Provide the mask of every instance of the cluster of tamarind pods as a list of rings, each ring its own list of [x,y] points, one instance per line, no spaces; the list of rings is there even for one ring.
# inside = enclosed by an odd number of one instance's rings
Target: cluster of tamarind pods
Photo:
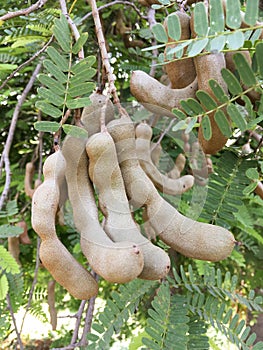
[[[158,238],[175,250],[191,258],[213,261],[223,260],[230,255],[235,245],[234,236],[225,228],[195,221],[182,215],[160,195],[159,191],[173,195],[181,194],[193,186],[194,180],[192,175],[179,176],[184,168],[185,159],[179,157],[171,174],[165,175],[160,173],[151,158],[151,127],[145,123],[141,123],[136,126],[126,113],[115,120],[113,104],[103,95],[94,92],[90,97],[92,105],[84,108],[81,118],[82,125],[88,132],[88,138],[78,138],[67,135],[59,148],[45,160],[43,168],[44,181],[33,192],[31,222],[34,230],[41,237],[40,256],[42,263],[57,282],[61,285],[74,297],[80,299],[88,299],[97,294],[99,286],[91,273],[74,258],[59,239],[56,233],[56,215],[68,196],[71,206],[75,226],[80,235],[80,245],[90,267],[100,276],[111,283],[125,283],[137,278],[152,280],[157,280],[165,277],[170,270],[170,260],[166,251],[155,244],[142,233],[132,214],[133,210],[140,208],[144,210],[143,219]],[[98,216],[98,206],[105,219],[101,225]],[[105,115],[105,127],[100,127],[101,112]],[[98,205],[96,201],[95,190],[98,198]]]

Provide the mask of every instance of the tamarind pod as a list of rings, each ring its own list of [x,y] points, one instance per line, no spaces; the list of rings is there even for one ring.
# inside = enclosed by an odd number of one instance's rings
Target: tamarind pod
[[[164,114],[170,117],[174,118],[174,114],[169,112],[174,108],[180,108],[180,101],[189,98],[194,98],[197,90],[197,78],[190,84],[186,87],[181,89],[172,89],[162,84],[157,80],[153,78],[146,73],[140,70],[132,71],[130,82],[130,90],[133,96],[148,109],[148,110],[158,114]]]
[[[142,213],[142,218],[144,222],[143,225],[144,230],[146,235],[149,240],[156,240],[156,234],[153,228],[150,223],[148,218],[146,209],[144,207]]]
[[[90,136],[100,131],[100,117],[102,112],[102,108],[106,103],[106,108],[104,112],[102,113],[105,113],[105,122],[106,124],[110,121],[114,119],[114,107],[112,103],[107,97],[107,96],[101,94],[97,92],[93,92],[89,97],[92,103],[88,106],[84,107],[81,117],[81,121],[87,131],[89,136]]]
[[[221,69],[226,67],[224,55],[223,53],[218,53],[194,57],[194,60],[197,74],[198,82],[198,89],[206,92],[212,96],[216,101],[216,99],[208,83],[210,79],[214,79],[218,82],[227,95],[227,86],[221,75]],[[198,139],[204,153],[207,154],[214,154],[221,150],[227,142],[228,138],[223,135],[218,126],[214,118],[215,112],[208,114],[210,121],[212,132],[212,136],[210,140],[206,140],[203,135],[202,129],[200,126],[198,134]]]
[[[134,126],[129,117],[123,116],[121,119],[115,120],[109,123],[107,127],[115,142],[118,157],[128,197],[133,202],[146,207],[149,221],[158,236],[170,247],[188,257],[202,260],[217,261],[227,258],[231,253],[235,244],[235,239],[231,232],[222,227],[195,221],[182,215],[172,206],[161,197],[151,181],[146,175],[142,169],[136,156],[135,133]]]
[[[177,157],[175,161],[174,166],[166,175],[172,179],[176,179],[180,178],[181,173],[184,169],[185,168],[186,160],[185,156],[181,153],[177,156]]]
[[[30,244],[32,243],[28,235],[28,231],[27,224],[24,220],[22,221],[21,221],[17,223],[16,222],[16,226],[21,227],[23,229],[23,233],[21,235],[20,233],[19,239],[20,243],[25,244]]]
[[[9,252],[13,257],[16,260],[17,264],[21,266],[21,263],[19,259],[20,251],[19,241],[19,237],[8,237],[8,250]]]
[[[85,148],[86,140],[73,138],[68,136],[64,141],[62,150],[67,162],[66,177],[68,185],[69,197],[73,210],[73,216],[75,225],[81,236],[80,240],[81,248],[89,263],[93,270],[106,280],[113,283],[125,283],[134,279],[140,274],[143,268],[143,255],[140,248],[130,239],[123,242],[113,242],[108,236],[102,228],[98,219],[98,211],[94,196],[94,192],[88,176],[88,160]]]
[[[55,218],[59,202],[59,189],[60,185],[63,180],[66,167],[66,163],[61,151],[59,150],[48,157],[43,165],[44,182],[35,190],[32,201],[32,213],[31,218],[32,226],[36,233],[41,237],[42,241],[40,247],[40,258],[43,264],[57,282],[62,286],[75,298],[86,300],[97,294],[98,290],[98,286],[96,281],[88,271],[80,264],[79,264],[57,237],[55,226]]]
[[[144,260],[143,270],[138,277],[149,280],[156,280],[166,276],[170,268],[170,260],[167,254],[160,248],[154,245],[142,235],[132,217],[127,197],[121,172],[119,166],[114,141],[108,132],[101,132],[89,138],[86,145],[86,150],[89,157],[90,166],[89,167],[89,174],[91,179],[98,190],[99,204],[102,211],[105,217],[105,230],[111,239],[115,242],[119,242],[131,240],[139,246],[143,254]]]
[[[186,175],[176,179],[169,178],[169,177],[163,174],[156,168],[151,159],[150,146],[150,141],[152,134],[152,129],[148,124],[144,123],[140,123],[136,128],[135,135],[136,133],[136,151],[138,159],[142,168],[157,188],[164,193],[172,195],[179,195],[185,192],[191,188],[194,184],[194,179],[192,175]]]
[[[34,183],[34,189],[35,189],[41,185],[42,183],[43,182],[39,179],[36,179]]]
[[[176,89],[184,88],[193,82],[196,76],[196,73],[193,58],[190,57],[185,59],[173,61],[164,65],[165,70],[168,76],[171,83],[171,88]],[[190,24],[190,16],[184,12],[180,11],[176,11],[175,14],[179,17],[181,28],[181,36],[179,40],[186,40],[191,37]],[[168,43],[165,48],[164,52],[164,56],[167,61],[167,56],[169,50],[174,48],[179,44],[168,44],[175,41],[168,36]],[[167,21],[167,17],[163,24],[163,25],[168,35]],[[184,52],[188,49],[185,47]],[[173,58],[176,58],[175,54]]]
[[[34,165],[32,162],[28,162],[26,165],[26,168],[24,182],[24,186],[26,195],[32,198],[34,191],[33,187],[32,189],[32,184],[34,173]]]
[[[52,279],[48,283],[48,287],[47,300],[49,308],[50,319],[51,327],[52,325],[52,330],[56,330],[57,324],[57,312],[55,306],[55,289],[56,281]]]
[[[152,161],[155,166],[158,166],[160,158],[162,151],[162,147],[160,143],[156,143],[152,142],[151,145],[151,157]]]
[[[263,198],[263,186],[262,182],[259,181],[256,188],[255,188],[254,192],[258,195],[259,195],[262,200]]]
[[[226,67],[228,69],[233,73],[235,73],[236,69],[233,58],[234,54],[239,53],[241,53],[245,58],[251,67],[252,62],[251,57],[249,51],[245,51],[237,50],[238,51],[228,52],[225,53]],[[250,99],[252,103],[256,103],[255,102],[260,100],[261,94],[254,90],[247,92],[246,94]],[[245,85],[241,83],[243,90],[247,90],[248,87]],[[241,99],[240,103],[244,102]]]

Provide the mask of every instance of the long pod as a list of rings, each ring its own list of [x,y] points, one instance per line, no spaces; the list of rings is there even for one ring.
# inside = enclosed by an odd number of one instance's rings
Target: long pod
[[[79,264],[57,237],[55,225],[55,218],[59,203],[59,188],[60,184],[63,180],[66,167],[66,163],[61,151],[59,150],[48,157],[45,162],[43,168],[44,178],[44,182],[38,187],[34,193],[32,201],[32,213],[31,217],[32,227],[42,240],[40,247],[40,258],[43,264],[57,282],[65,288],[75,298],[84,300],[89,299],[97,294],[98,290],[98,286],[96,281],[88,271],[80,264]]]
[[[152,161],[151,157],[150,142],[152,135],[152,129],[147,123],[141,123],[137,125],[135,133],[136,133],[136,151],[138,159],[142,168],[155,185],[155,187],[164,193],[172,195],[180,195],[190,189],[194,184],[194,177],[191,175],[185,175],[176,179],[169,178],[169,177],[161,173]]]
[[[89,139],[86,146],[86,150],[88,154],[90,163],[89,170],[90,177],[97,189],[99,194],[99,201],[100,207],[105,216],[105,230],[111,239],[116,242],[121,242],[131,240],[137,244],[143,253],[144,259],[144,266],[142,272],[138,277],[150,280],[154,280],[162,278],[169,272],[170,264],[170,260],[167,254],[160,248],[154,245],[141,234],[131,215],[130,209],[121,172],[119,165],[114,142],[109,133],[105,131],[94,135]]]
[[[136,203],[141,206],[146,206],[148,219],[155,231],[164,242],[177,251],[188,257],[198,259],[212,261],[217,261],[227,258],[231,253],[235,244],[234,236],[229,231],[222,227],[195,221],[182,215],[172,206],[161,197],[151,181],[146,175],[142,169],[136,156],[135,137],[135,132],[133,124],[129,117],[123,117],[108,124],[108,129],[115,142],[120,165],[127,193],[132,202]]]
[[[88,176],[88,160],[85,149],[86,139],[67,137],[64,141],[62,151],[67,161],[66,176],[68,187],[69,198],[72,205],[74,222],[77,229],[81,235],[80,241],[82,250],[92,268],[102,277],[106,280],[113,283],[124,283],[135,279],[141,272],[143,268],[143,255],[138,245],[133,242],[132,237],[123,242],[117,243],[113,242],[107,235],[102,228],[98,219],[98,211],[94,196],[94,191]]]

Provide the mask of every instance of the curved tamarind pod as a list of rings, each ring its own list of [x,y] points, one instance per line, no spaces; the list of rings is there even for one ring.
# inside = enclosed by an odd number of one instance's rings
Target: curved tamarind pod
[[[259,195],[262,200],[263,198],[263,186],[262,182],[259,181],[256,188],[255,188],[254,192],[258,195]]]
[[[136,128],[136,151],[138,159],[142,168],[157,188],[164,193],[172,195],[179,195],[185,192],[191,188],[194,184],[194,177],[191,175],[186,175],[181,177],[177,179],[173,179],[163,174],[156,168],[151,159],[150,146],[150,140],[152,136],[152,129],[148,124],[144,123],[140,123]]]
[[[50,319],[51,327],[52,325],[52,330],[56,330],[57,324],[57,312],[55,306],[55,289],[56,281],[52,279],[48,283],[48,287],[47,300],[49,308]]]
[[[198,88],[208,93],[216,100],[216,99],[208,83],[210,79],[214,79],[218,82],[227,95],[227,86],[221,75],[221,69],[226,67],[225,63],[224,54],[220,53],[216,54],[211,54],[202,56],[198,56],[194,57],[198,81]],[[221,150],[227,142],[228,138],[223,135],[218,126],[214,118],[215,112],[208,114],[210,120],[212,132],[212,136],[210,140],[206,140],[203,135],[202,128],[199,128],[198,137],[199,142],[202,148],[204,153],[209,154],[214,154]]]
[[[34,173],[34,165],[32,162],[28,162],[26,165],[26,168],[24,182],[25,191],[26,195],[32,198],[34,191],[33,187],[32,189],[32,184]]]
[[[123,116],[122,118],[108,123],[108,129],[114,140],[125,185],[128,196],[132,201],[146,207],[149,220],[156,233],[164,242],[175,250],[190,258],[212,261],[218,261],[227,258],[231,253],[235,244],[234,236],[229,231],[222,227],[195,221],[182,215],[172,206],[161,197],[150,180],[143,171],[136,156],[135,135],[134,126],[130,118]],[[142,192],[145,194],[142,198]]]
[[[152,142],[151,145],[151,157],[152,161],[155,166],[158,166],[160,158],[162,151],[162,147],[160,143],[156,143]]]
[[[96,92],[94,92],[90,95],[91,105],[84,107],[81,117],[81,122],[83,123],[84,127],[87,131],[89,136],[90,136],[100,131],[100,117],[102,112],[102,108],[106,103],[105,116],[105,122],[106,124],[110,121],[114,119],[114,107],[111,101],[106,96]]]
[[[174,117],[174,113],[168,113],[174,108],[180,108],[180,101],[191,97],[194,98],[197,90],[197,78],[190,84],[186,87],[181,89],[172,89],[162,84],[157,80],[153,78],[146,73],[140,70],[132,71],[130,82],[130,90],[133,96],[149,110],[155,113],[164,114],[170,117]]]
[[[59,150],[47,158],[43,166],[44,182],[38,187],[34,193],[32,201],[32,217],[31,215],[32,226],[36,233],[41,237],[42,241],[40,247],[40,258],[43,264],[57,282],[65,288],[70,294],[76,298],[86,300],[97,294],[98,290],[98,286],[96,281],[88,271],[80,264],[79,264],[57,237],[55,226],[55,218],[59,202],[59,186],[63,180],[66,167],[66,163],[61,151]]]
[[[125,283],[130,281],[137,277],[141,272],[143,268],[143,255],[140,248],[137,244],[133,243],[132,237],[123,242],[113,242],[108,236],[102,228],[98,219],[98,211],[94,196],[94,192],[88,176],[88,160],[85,148],[86,140],[78,138],[67,137],[64,141],[62,150],[67,162],[66,175],[68,185],[69,197],[73,210],[73,216],[75,225],[81,236],[80,242],[82,250],[92,268],[102,277],[106,280],[112,283]]]
[[[233,73],[235,73],[236,69],[233,58],[234,54],[239,53],[241,53],[246,59],[250,66],[251,66],[252,62],[251,57],[249,51],[244,51],[236,50],[238,51],[228,52],[225,53],[226,67],[228,69]],[[256,103],[255,102],[260,100],[261,96],[261,94],[254,90],[252,90],[246,93],[246,94],[250,99],[252,103]],[[243,90],[247,90],[247,86],[241,83]]]
[[[16,222],[16,226],[21,227],[23,229],[23,233],[21,235],[20,233],[19,239],[20,243],[25,244],[30,244],[32,243],[28,235],[27,223],[23,220],[24,221],[21,221],[17,223]]]
[[[131,215],[128,200],[126,194],[123,180],[119,166],[114,141],[108,132],[102,132],[92,136],[87,142],[86,149],[90,161],[89,171],[90,177],[99,192],[99,204],[102,211],[105,216],[105,230],[111,239],[115,242],[121,242],[131,240],[137,244],[143,253],[144,261],[143,269],[138,277],[150,280],[156,280],[166,276],[170,268],[170,260],[167,254],[160,248],[154,245],[141,234]]]
[[[168,76],[171,83],[171,88],[176,89],[180,89],[186,87],[193,82],[196,76],[196,73],[193,58],[190,57],[185,59],[173,61],[164,65],[164,68]],[[175,14],[179,17],[181,28],[181,36],[179,40],[186,40],[191,37],[190,24],[190,16],[184,12],[180,11],[176,11]],[[164,51],[164,55],[167,60],[167,55],[170,49],[175,48],[178,44],[167,44]],[[167,21],[167,17],[163,24],[164,27],[168,34]],[[174,39],[168,37],[168,43],[174,42]],[[188,49],[186,48],[183,50],[185,51]]]
[[[19,237],[8,237],[8,250],[9,252],[13,257],[17,263],[17,264],[21,266],[21,263],[19,259],[20,251],[19,241]]]
[[[184,169],[185,168],[186,160],[185,156],[181,153],[177,156],[177,157],[175,161],[174,166],[166,175],[172,179],[176,179],[180,178],[181,173]]]

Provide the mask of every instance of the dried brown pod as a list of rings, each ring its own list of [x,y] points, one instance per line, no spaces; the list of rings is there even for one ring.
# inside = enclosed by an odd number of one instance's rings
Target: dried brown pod
[[[23,220],[16,223],[16,226],[21,227],[23,229],[23,233],[19,236],[20,243],[24,244],[28,245],[26,244],[30,244],[32,243],[31,240],[28,235],[28,230],[27,223]]]
[[[55,291],[56,281],[52,279],[48,282],[48,286],[47,291],[48,289],[47,300],[49,309],[50,319],[50,323],[52,327],[52,330],[56,330],[57,326],[57,311],[55,305]]]
[[[8,237],[8,250],[13,257],[17,263],[17,264],[21,266],[21,263],[19,259],[20,251],[19,241],[19,237]]]

